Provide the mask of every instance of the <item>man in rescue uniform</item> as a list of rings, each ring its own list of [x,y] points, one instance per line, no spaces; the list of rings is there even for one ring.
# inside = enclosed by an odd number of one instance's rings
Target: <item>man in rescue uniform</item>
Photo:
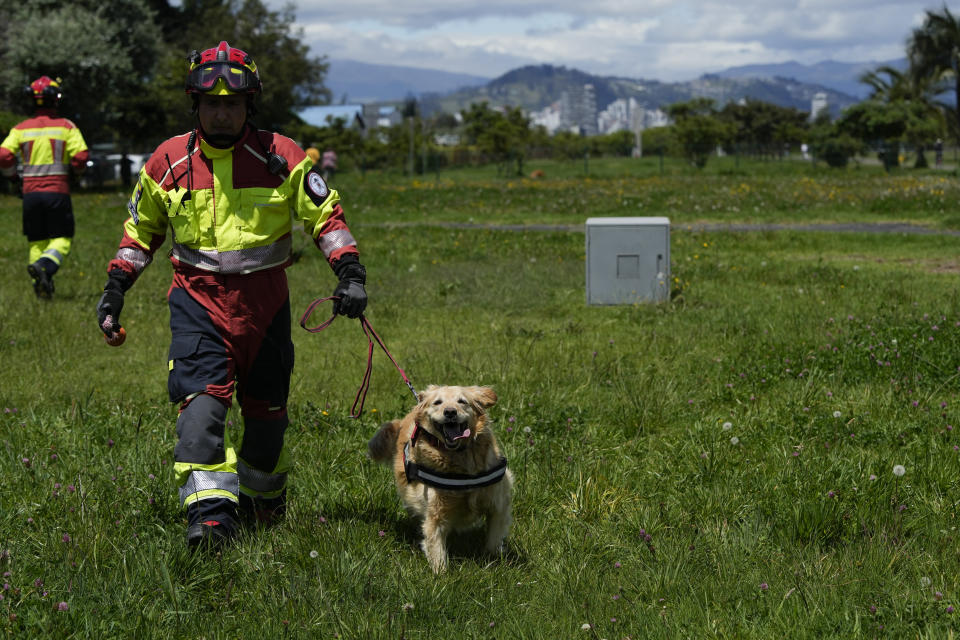
[[[54,292],[53,276],[70,250],[75,227],[69,184],[70,168],[78,175],[84,171],[90,153],[80,131],[71,120],[57,116],[57,111],[61,98],[60,81],[42,75],[24,90],[34,110],[34,116],[16,125],[0,145],[0,172],[11,180],[18,180],[16,168],[18,154],[21,158],[23,177],[22,182],[23,208],[22,227],[29,244],[29,263],[27,270],[33,282],[34,292],[38,297],[49,299]]]
[[[359,261],[356,243],[346,223],[337,192],[329,189],[303,150],[285,136],[255,128],[249,121],[261,84],[256,65],[247,53],[222,42],[216,47],[190,54],[186,91],[193,98],[198,128],[162,143],[142,169],[128,205],[129,215],[118,250],[108,267],[109,278],[97,307],[99,327],[109,339],[119,333],[124,296],[164,241],[168,227],[172,233],[173,283],[168,293],[171,333],[168,386],[170,401],[180,403],[174,468],[188,522],[187,542],[190,547],[225,542],[236,534],[239,517],[264,523],[284,513],[287,475],[292,465],[283,441],[288,421],[286,405],[294,359],[286,268],[291,262],[291,211],[313,238],[337,277],[335,312],[355,319],[366,307],[365,270]],[[225,420],[235,387],[243,419],[243,433],[236,449],[225,435]]]

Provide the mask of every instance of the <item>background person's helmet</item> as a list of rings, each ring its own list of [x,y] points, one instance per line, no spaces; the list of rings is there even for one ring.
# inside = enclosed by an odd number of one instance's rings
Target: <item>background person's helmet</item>
[[[231,48],[226,41],[221,41],[217,47],[200,52],[193,50],[188,57],[189,67],[186,82],[186,93],[194,95],[204,94],[213,95],[222,95],[245,94],[252,97],[260,93],[262,86],[256,65],[250,55],[239,49]]]
[[[60,88],[61,79],[52,79],[45,75],[32,82],[29,86],[25,88],[24,93],[33,106],[40,108],[55,108],[59,105],[62,95]]]

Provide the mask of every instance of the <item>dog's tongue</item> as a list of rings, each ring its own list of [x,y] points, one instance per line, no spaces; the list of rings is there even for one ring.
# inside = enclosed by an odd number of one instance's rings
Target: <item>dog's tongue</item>
[[[443,424],[443,430],[445,438],[450,442],[452,442],[464,438],[468,438],[471,434],[471,430],[468,428],[462,428],[461,423],[453,422]]]

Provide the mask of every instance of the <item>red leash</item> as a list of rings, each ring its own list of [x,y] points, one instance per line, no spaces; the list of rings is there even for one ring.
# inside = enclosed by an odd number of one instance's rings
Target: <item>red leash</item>
[[[351,418],[359,418],[362,411],[366,395],[369,388],[372,371],[372,363],[374,348],[374,341],[378,344],[397,369],[405,383],[413,394],[416,401],[419,402],[419,396],[404,371],[390,353],[383,341],[373,328],[365,316],[361,314],[359,318],[363,330],[368,340],[368,360],[365,373],[351,409]],[[301,327],[312,333],[317,333],[329,327],[338,315],[334,314],[327,320],[312,328],[306,326],[307,321],[317,307],[324,302],[339,299],[336,295],[324,298],[319,298],[313,301],[307,308],[300,320]]]

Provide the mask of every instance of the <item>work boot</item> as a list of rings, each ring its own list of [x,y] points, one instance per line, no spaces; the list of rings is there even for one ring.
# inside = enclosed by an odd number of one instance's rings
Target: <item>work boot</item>
[[[286,511],[286,489],[280,495],[274,498],[252,497],[240,492],[239,514],[245,525],[265,527],[273,526],[282,520]]]
[[[188,526],[186,536],[187,544],[190,549],[217,550],[235,537],[235,531],[227,523],[216,520],[208,520]]]
[[[39,261],[28,265],[27,269],[29,274],[33,281],[33,285],[34,291],[37,297],[43,299],[50,299],[54,292],[54,284],[51,276],[40,266]]]
[[[190,505],[187,509],[188,525],[186,535],[186,541],[189,548],[213,551],[218,549],[236,537],[237,533],[236,508],[233,502],[228,500],[216,500],[214,501],[201,501]]]

